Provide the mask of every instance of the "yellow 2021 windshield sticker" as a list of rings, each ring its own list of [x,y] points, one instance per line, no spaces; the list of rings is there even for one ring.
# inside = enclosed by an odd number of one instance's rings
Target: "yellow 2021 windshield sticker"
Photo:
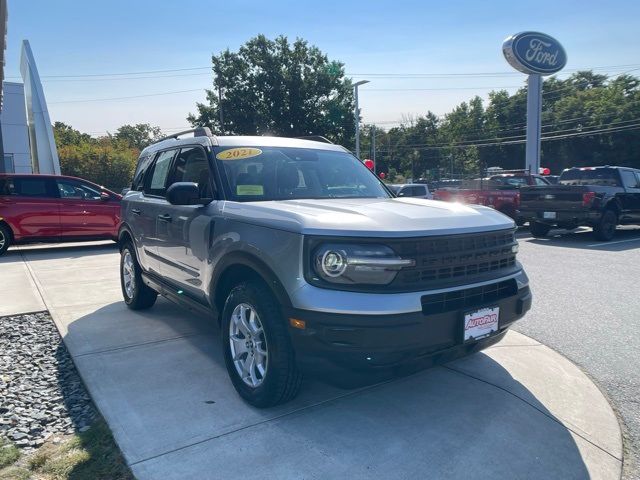
[[[257,148],[242,147],[240,148],[232,148],[221,152],[216,155],[216,158],[220,160],[237,160],[249,158],[257,156],[262,154],[262,150]]]

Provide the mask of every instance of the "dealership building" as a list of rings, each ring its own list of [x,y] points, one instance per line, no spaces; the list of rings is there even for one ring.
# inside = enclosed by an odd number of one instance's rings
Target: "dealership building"
[[[4,81],[4,73],[7,32],[7,0],[0,0],[0,151],[0,173],[27,173],[60,174],[60,167],[51,123],[43,90],[31,48],[27,39],[22,42],[20,62],[20,71],[23,82],[14,82]]]

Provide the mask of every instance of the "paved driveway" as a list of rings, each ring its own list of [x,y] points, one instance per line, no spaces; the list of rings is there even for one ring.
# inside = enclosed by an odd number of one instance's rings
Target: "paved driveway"
[[[469,478],[619,478],[622,450],[616,417],[599,391],[572,363],[535,341],[514,332],[485,353],[393,381],[354,390],[345,390],[307,379],[301,395],[291,403],[265,411],[251,408],[239,399],[228,380],[221,353],[219,332],[208,318],[191,314],[162,299],[149,312],[130,312],[122,302],[118,278],[118,253],[112,244],[11,250],[1,266],[24,264],[53,317],[96,404],[105,417],[135,475],[141,479],[242,478]],[[0,296],[1,303],[12,300]]]

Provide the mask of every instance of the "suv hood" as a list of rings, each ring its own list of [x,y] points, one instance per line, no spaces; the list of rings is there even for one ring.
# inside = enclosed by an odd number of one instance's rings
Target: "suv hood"
[[[490,208],[414,198],[364,199],[351,199],[287,200],[259,202],[225,202],[223,207],[226,218],[309,235],[397,237],[439,235],[478,232],[514,228],[514,222],[508,217]]]

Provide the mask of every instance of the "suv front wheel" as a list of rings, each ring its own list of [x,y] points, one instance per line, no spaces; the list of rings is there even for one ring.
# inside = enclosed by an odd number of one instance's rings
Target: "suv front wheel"
[[[125,302],[130,309],[135,310],[140,310],[149,308],[153,306],[157,298],[157,293],[145,284],[142,279],[141,272],[141,268],[137,261],[134,248],[129,240],[123,246],[121,252],[120,272],[121,286],[122,291]]]
[[[227,298],[222,315],[222,336],[224,357],[229,376],[236,390],[243,399],[255,407],[264,408],[287,402],[296,396],[299,391],[302,377],[296,366],[294,353],[284,319],[276,300],[266,286],[257,282],[245,282],[233,288]]]

